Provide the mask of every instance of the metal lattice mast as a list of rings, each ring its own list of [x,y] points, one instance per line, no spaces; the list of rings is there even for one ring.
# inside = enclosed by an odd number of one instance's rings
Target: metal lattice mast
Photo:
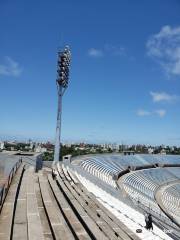
[[[57,116],[56,135],[55,143],[54,156],[53,165],[55,166],[59,161],[60,154],[61,130],[61,124],[62,104],[62,98],[64,93],[68,86],[69,76],[69,69],[71,57],[71,53],[69,48],[67,45],[62,51],[58,51],[57,71],[57,81],[56,79],[58,98],[58,107]]]

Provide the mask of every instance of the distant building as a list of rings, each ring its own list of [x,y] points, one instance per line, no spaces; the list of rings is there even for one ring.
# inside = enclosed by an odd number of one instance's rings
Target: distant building
[[[148,148],[148,154],[153,154],[154,151],[153,148]]]
[[[66,144],[62,144],[62,145],[70,148],[72,145],[71,143],[64,143]]]
[[[31,140],[29,148],[31,150],[33,150],[34,146],[34,144]]]
[[[41,147],[41,153],[47,152],[47,148],[43,147]]]
[[[133,151],[127,150],[122,152],[124,153],[122,154],[127,155],[134,155],[136,153]]]
[[[42,152],[42,148],[40,144],[37,143],[35,147],[35,152],[39,153]]]
[[[4,148],[4,142],[0,142],[0,150],[3,150]]]
[[[47,152],[47,148],[43,147],[42,147],[39,145],[38,144],[35,148],[35,152],[38,153],[42,153]]]
[[[160,152],[160,154],[166,155],[166,150],[164,149],[163,148]]]
[[[90,152],[95,153],[96,151],[96,150],[93,146],[90,150]]]

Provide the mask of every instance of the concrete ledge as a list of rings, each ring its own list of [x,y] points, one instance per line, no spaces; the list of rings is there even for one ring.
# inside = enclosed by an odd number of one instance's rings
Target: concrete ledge
[[[0,239],[3,240],[10,239],[12,235],[13,222],[14,218],[15,205],[16,201],[18,187],[20,182],[21,176],[23,173],[23,171],[24,165],[22,164],[17,171],[13,179],[8,192],[4,203],[2,209],[0,217]]]
[[[35,184],[34,179],[33,168],[31,168],[28,173],[27,180],[27,211],[28,229],[28,239],[31,240],[44,240],[43,232],[40,219],[37,202],[35,191]]]

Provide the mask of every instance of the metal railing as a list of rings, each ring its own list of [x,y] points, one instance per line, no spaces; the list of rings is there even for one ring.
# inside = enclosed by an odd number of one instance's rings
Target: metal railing
[[[147,213],[145,212],[151,213],[153,217],[154,217],[158,220],[159,220],[163,223],[168,225],[175,229],[177,229],[177,225],[171,220],[173,219],[168,218],[164,213],[164,211],[163,213],[157,204],[158,209],[157,207],[156,209],[153,205],[150,204],[152,203],[143,202],[143,200],[139,197],[137,198],[132,198],[133,203],[140,209],[143,211],[141,212]]]
[[[9,173],[9,175],[5,183],[1,186],[0,187],[1,188],[0,191],[0,213],[2,209],[2,207],[4,202],[9,189],[9,188],[14,176],[22,162],[22,158],[20,159],[19,160],[19,161],[14,164],[16,165],[14,165]]]

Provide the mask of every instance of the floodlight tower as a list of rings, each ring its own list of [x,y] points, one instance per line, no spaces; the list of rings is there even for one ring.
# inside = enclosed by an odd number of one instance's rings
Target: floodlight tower
[[[61,128],[61,124],[62,104],[62,98],[64,93],[68,86],[69,74],[69,69],[71,57],[71,53],[69,47],[67,46],[62,50],[58,51],[57,70],[57,81],[56,79],[58,98],[58,107],[57,116],[56,135],[55,144],[54,155],[53,166],[55,167],[56,165],[59,161],[60,152]]]

